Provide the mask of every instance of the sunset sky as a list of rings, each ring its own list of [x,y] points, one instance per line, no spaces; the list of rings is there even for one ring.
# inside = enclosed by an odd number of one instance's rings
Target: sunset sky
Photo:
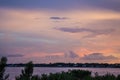
[[[9,59],[8,63],[25,63],[32,60],[35,63],[65,62],[86,63],[120,63],[120,0],[0,0],[0,58],[1,56],[5,56]]]

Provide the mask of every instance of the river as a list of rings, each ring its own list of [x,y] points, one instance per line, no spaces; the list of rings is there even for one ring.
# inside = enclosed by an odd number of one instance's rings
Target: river
[[[44,67],[35,67],[34,69],[34,73],[32,74],[37,75],[46,74],[59,72],[64,71],[68,71],[70,69],[72,70],[75,69],[88,70],[92,72],[92,76],[94,76],[94,73],[97,72],[98,72],[99,75],[103,75],[108,73],[112,74],[116,76],[119,74],[120,74],[120,68],[56,68]],[[17,76],[21,74],[21,69],[22,71],[23,67],[7,67],[6,69],[6,73],[11,75],[10,76],[10,78],[9,76],[10,80],[15,80],[15,76]]]

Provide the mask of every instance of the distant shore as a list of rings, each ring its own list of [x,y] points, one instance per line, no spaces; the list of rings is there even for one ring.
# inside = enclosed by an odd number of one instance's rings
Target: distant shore
[[[75,67],[88,68],[120,68],[120,64],[114,64],[100,63],[102,64],[98,63],[75,63],[77,64],[73,63],[51,63],[49,64],[34,64],[34,67],[59,67],[57,68],[61,67],[59,68],[65,67],[63,68],[68,67],[70,67],[73,68],[71,67],[75,68],[73,67],[77,68]],[[20,63],[18,64],[8,64],[5,66],[10,67],[23,67],[26,65],[21,63]]]

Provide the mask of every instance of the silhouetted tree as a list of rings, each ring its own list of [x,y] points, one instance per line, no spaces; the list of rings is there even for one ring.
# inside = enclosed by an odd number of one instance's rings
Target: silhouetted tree
[[[21,71],[22,74],[20,76],[16,77],[16,80],[40,80],[39,77],[40,76],[35,75],[34,77],[33,74],[33,67],[34,67],[32,62],[30,62],[26,64],[24,70]]]
[[[9,76],[9,74],[5,75],[5,69],[7,61],[7,58],[6,57],[2,57],[0,61],[0,80],[8,80]]]
[[[28,63],[27,63],[24,69],[23,71],[22,69],[22,74],[20,76],[16,77],[16,80],[31,80],[33,72],[33,64],[34,63],[30,62]]]

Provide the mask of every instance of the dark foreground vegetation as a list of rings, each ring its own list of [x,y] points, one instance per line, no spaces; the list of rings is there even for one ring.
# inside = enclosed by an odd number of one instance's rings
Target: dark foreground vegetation
[[[90,71],[80,70],[68,70],[68,72],[64,72],[56,73],[52,74],[54,73],[50,73],[49,75],[45,74],[39,75],[41,76],[35,75],[33,75],[34,66],[32,62],[30,62],[26,64],[23,70],[22,70],[20,75],[15,77],[15,80],[120,80],[120,75],[116,76],[115,76],[111,74],[107,74],[103,76],[99,76],[98,73],[97,74],[96,72],[94,77],[90,75],[92,74],[91,73]],[[6,76],[5,71],[5,67],[7,60],[8,59],[4,57],[0,59],[0,80],[9,80],[9,75],[7,74]]]

